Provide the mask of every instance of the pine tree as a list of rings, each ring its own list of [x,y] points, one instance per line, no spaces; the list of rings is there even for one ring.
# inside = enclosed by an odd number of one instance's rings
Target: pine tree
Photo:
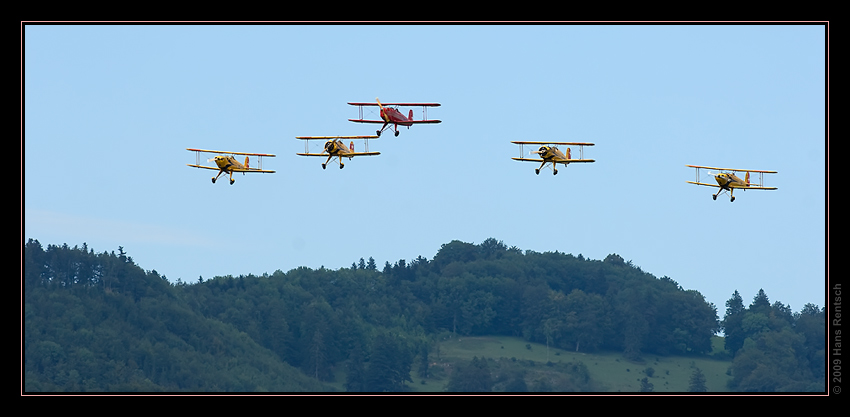
[[[640,382],[640,392],[653,392],[654,388],[654,384],[650,383],[647,377],[644,377]]]
[[[689,386],[689,392],[706,392],[707,388],[705,384],[706,383],[706,379],[700,368],[695,368],[695,369],[690,379]]]

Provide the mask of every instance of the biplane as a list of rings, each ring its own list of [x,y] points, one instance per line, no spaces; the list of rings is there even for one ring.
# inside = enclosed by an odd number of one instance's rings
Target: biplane
[[[339,164],[340,169],[344,168],[344,164],[341,159],[346,157],[350,159],[356,156],[370,156],[379,155],[381,152],[370,152],[368,149],[368,140],[378,138],[378,136],[304,136],[295,138],[305,140],[305,152],[296,154],[302,156],[327,156],[327,160],[322,164],[322,168],[326,170],[326,165],[330,162],[332,158],[336,158]],[[310,140],[326,140],[322,153],[309,153],[307,148]],[[350,142],[348,147],[345,146],[341,139],[363,139],[365,142],[365,152],[354,152],[354,141]]]
[[[730,197],[730,202],[734,202],[735,198],[733,194],[734,189],[776,190],[776,187],[765,187],[763,184],[763,174],[768,173],[772,174],[778,171],[757,170],[737,169],[722,168],[703,166],[685,165],[696,169],[696,182],[686,181],[687,183],[720,188],[717,193],[712,195],[714,201],[720,193],[724,191],[729,191]],[[717,184],[705,183],[699,182],[700,178],[699,169],[712,169],[720,171],[727,171],[716,174],[708,171],[708,174],[714,176]],[[750,173],[759,173],[759,183],[750,183]],[[746,172],[746,174],[743,180],[734,173]]]
[[[376,97],[376,103],[360,102],[350,102],[347,104],[359,107],[359,119],[349,119],[349,121],[361,123],[382,123],[383,127],[375,132],[379,137],[383,131],[391,126],[395,136],[399,135],[398,125],[409,127],[415,124],[428,124],[441,123],[441,120],[431,119],[427,119],[427,107],[439,107],[440,103],[388,103],[382,104]],[[380,116],[381,120],[367,120],[363,118],[363,106],[378,106],[380,109]],[[422,107],[423,111],[423,120],[414,120],[413,115],[413,109],[410,109],[408,116],[406,118],[398,109],[399,106],[406,107]]]
[[[229,173],[231,186],[235,181],[232,177],[234,172],[251,173],[274,173],[275,171],[262,169],[262,157],[276,157],[272,154],[233,152],[187,148],[187,150],[192,151],[196,153],[196,164],[187,164],[187,166],[213,170],[219,170],[218,174],[212,178],[213,185],[222,173]],[[208,162],[215,162],[217,167],[200,165],[200,153],[213,153],[218,155],[206,160]],[[249,160],[250,156],[258,156],[258,168],[253,168],[249,167]],[[244,164],[237,161],[234,155],[246,155]]]
[[[541,162],[540,168],[535,169],[535,173],[539,175],[540,170],[548,163],[552,163],[553,175],[557,175],[558,171],[556,166],[559,162],[567,166],[571,163],[592,163],[596,160],[583,158],[583,146],[594,146],[594,143],[572,142],[554,142],[532,141],[512,141],[512,143],[520,145],[520,158],[511,158],[518,161]],[[524,158],[523,145],[531,145],[535,146],[540,145],[537,151],[531,151],[530,153],[539,155],[541,159],[533,158]],[[566,154],[555,145],[579,146],[579,151],[580,155],[579,159],[572,159],[571,154],[571,148],[566,148]]]

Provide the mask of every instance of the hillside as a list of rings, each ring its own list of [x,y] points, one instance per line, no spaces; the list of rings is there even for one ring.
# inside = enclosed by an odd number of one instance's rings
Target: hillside
[[[442,342],[484,337],[525,341],[539,355],[541,345],[559,353],[558,361],[549,356],[552,369],[562,366],[567,379],[560,385],[535,385],[524,369],[510,367],[511,380],[497,383],[488,389],[504,390],[509,382],[541,390],[612,391],[633,389],[636,377],[650,366],[658,375],[657,391],[680,390],[680,372],[669,369],[668,357],[688,357],[693,364],[710,358],[712,338],[721,326],[716,309],[697,291],[683,289],[669,277],[655,278],[614,254],[601,261],[561,253],[524,251],[490,238],[478,245],[455,241],[443,245],[432,260],[421,257],[386,264],[380,271],[371,258],[338,270],[300,268],[261,276],[217,277],[191,284],[169,282],[154,270],[144,271],[124,251],[96,253],[87,247],[47,246],[31,239],[24,247],[24,391],[206,391],[219,392],[412,391],[414,384],[430,385],[429,361],[450,345]],[[735,347],[726,355],[745,354],[733,361],[732,389],[817,390],[817,344],[812,341],[824,312],[809,305],[800,315],[764,315],[766,310],[737,309],[732,316],[745,319],[743,328],[726,319],[727,333],[751,342]],[[443,378],[447,389],[475,390],[460,379],[487,380],[495,375],[497,357],[482,352]],[[629,371],[623,384],[605,379],[595,363],[580,361],[588,355],[619,358]],[[795,349],[795,358],[779,358],[783,366],[771,376],[774,385],[765,384],[758,357],[773,359],[773,341],[780,353],[785,342]],[[809,337],[795,333],[801,322]]]

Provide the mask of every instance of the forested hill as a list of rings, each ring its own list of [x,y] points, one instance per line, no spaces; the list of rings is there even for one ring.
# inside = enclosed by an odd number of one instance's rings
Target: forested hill
[[[261,276],[218,277],[205,281],[171,283],[154,270],[144,271],[119,247],[119,253],[97,253],[86,247],[46,246],[30,239],[24,247],[24,391],[326,391],[337,369],[346,369],[345,387],[350,391],[402,391],[409,380],[413,358],[427,358],[436,334],[516,336],[573,351],[617,350],[629,359],[640,360],[643,354],[708,354],[711,349],[711,338],[720,328],[716,307],[695,290],[685,290],[669,277],[657,278],[613,254],[600,261],[557,252],[523,251],[491,238],[478,245],[455,241],[443,245],[432,260],[421,257],[378,268],[372,257],[338,270],[300,268]]]

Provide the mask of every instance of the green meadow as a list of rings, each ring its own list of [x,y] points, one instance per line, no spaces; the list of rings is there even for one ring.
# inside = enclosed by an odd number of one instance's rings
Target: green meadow
[[[696,367],[705,375],[707,392],[728,392],[727,383],[731,378],[727,373],[732,361],[715,359],[705,356],[663,356],[648,354],[644,355],[641,362],[629,361],[617,352],[582,353],[551,347],[547,349],[545,344],[529,343],[521,338],[497,336],[487,337],[460,337],[442,341],[433,347],[429,355],[431,378],[423,380],[416,372],[416,358],[411,375],[413,382],[408,384],[413,392],[444,392],[452,371],[460,363],[468,363],[473,357],[492,359],[490,369],[493,379],[498,381],[500,372],[507,369],[522,373],[530,392],[535,381],[555,376],[569,363],[583,363],[586,367],[593,385],[593,392],[640,392],[641,381],[645,376],[653,386],[653,392],[687,392],[690,379]],[[722,350],[723,338],[715,337],[713,341],[716,352]],[[493,391],[499,391],[500,383],[495,383]]]

